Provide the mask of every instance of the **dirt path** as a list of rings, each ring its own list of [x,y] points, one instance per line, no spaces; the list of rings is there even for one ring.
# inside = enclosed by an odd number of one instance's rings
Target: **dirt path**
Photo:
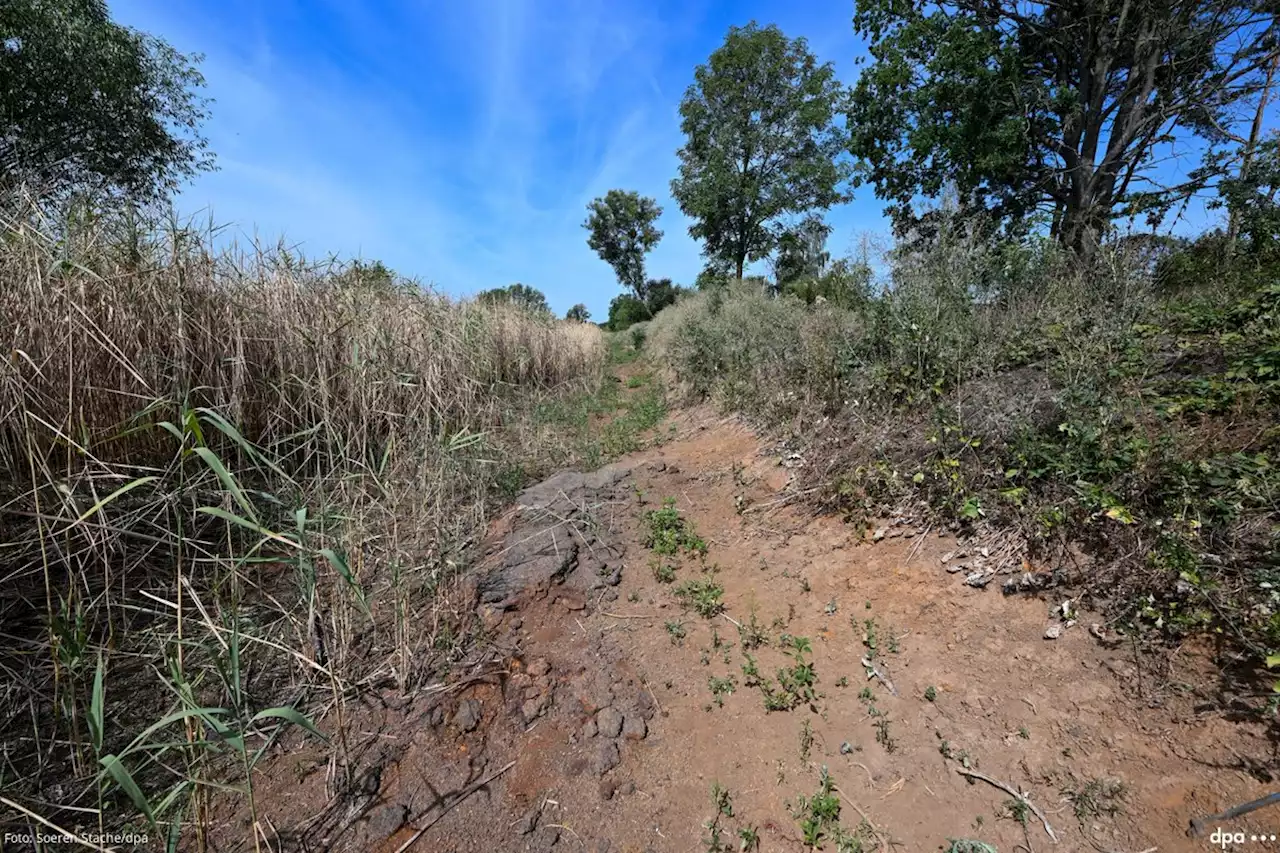
[[[950,850],[951,839],[981,840],[1000,851],[1097,850],[1119,853],[1219,849],[1185,834],[1189,820],[1269,793],[1242,758],[1270,754],[1262,728],[1229,721],[1191,685],[1213,684],[1202,653],[1179,651],[1158,683],[1138,671],[1127,639],[1091,637],[1087,612],[1053,641],[1044,636],[1059,598],[1004,597],[997,588],[975,589],[943,570],[942,556],[963,547],[950,536],[901,524],[873,544],[836,518],[815,518],[778,500],[789,473],[741,424],[699,410],[678,415],[669,441],[628,458],[593,481],[567,480],[535,494],[493,527],[485,570],[509,583],[511,570],[550,556],[551,581],[523,574],[524,589],[480,586],[491,642],[451,688],[398,705],[393,698],[367,703],[354,728],[372,735],[361,740],[369,796],[358,808],[294,832],[295,848],[397,851],[543,850],[640,851],[737,850],[754,837],[763,851],[804,850],[804,816],[825,850]],[[644,517],[667,497],[707,543],[705,560],[685,554],[677,560],[674,584],[655,579]],[[290,773],[269,769],[261,789],[274,827],[295,826],[305,803],[323,801],[324,772],[304,776],[294,755]],[[766,692],[743,672],[749,653],[774,697],[786,695],[778,670],[812,662],[816,697],[789,710],[766,710]],[[683,607],[672,590],[692,578],[722,586],[724,612],[706,619]],[[1054,845],[1036,814],[984,780],[967,781],[957,770],[973,770],[1026,792],[1060,840]],[[1280,809],[1221,825],[1248,835],[1280,833]],[[542,551],[526,548],[533,510],[557,522],[532,530],[555,543]],[[824,766],[832,782],[825,798],[820,787]],[[563,558],[571,541],[575,557],[566,572]],[[728,792],[717,804],[712,786]]]

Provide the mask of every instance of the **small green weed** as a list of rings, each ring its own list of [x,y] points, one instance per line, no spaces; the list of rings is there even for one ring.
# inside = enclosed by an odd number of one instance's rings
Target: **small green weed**
[[[755,649],[768,644],[768,636],[765,630],[758,622],[756,613],[753,607],[748,619],[739,624],[738,629],[741,645],[744,650]]]
[[[673,583],[676,577],[676,567],[666,560],[656,557],[651,559],[650,564],[651,570],[655,579],[660,583]]]
[[[855,831],[847,831],[840,823],[841,803],[827,768],[823,766],[820,771],[819,788],[812,797],[807,798],[802,795],[798,798],[797,807],[792,811],[793,817],[799,822],[803,844],[812,849],[821,849],[828,840],[834,842],[838,853],[861,853],[865,848],[865,842],[871,835],[870,827],[862,821]]]
[[[730,791],[722,786],[717,781],[712,784],[711,794],[713,803],[717,810],[717,814],[726,817],[733,817],[734,815]]]
[[[724,610],[722,598],[725,589],[708,578],[690,579],[675,588],[675,594],[685,607],[689,608],[705,618],[712,618]]]
[[[673,645],[682,645],[687,633],[683,623],[676,621],[665,621],[665,628]]]
[[[736,683],[732,676],[720,677],[710,676],[708,679],[708,685],[714,697],[714,701],[718,707],[723,707],[724,701],[724,696],[733,693],[736,687]]]
[[[937,695],[937,690],[932,684],[924,690],[924,698],[931,703],[936,701]]]
[[[704,557],[708,550],[706,543],[696,533],[691,523],[681,515],[675,504],[675,497],[666,497],[660,509],[648,511],[644,517],[649,529],[644,542],[645,546],[662,556],[674,556],[683,551],[689,554]]]
[[[1063,793],[1072,805],[1075,816],[1082,822],[1093,817],[1112,817],[1123,811],[1123,801],[1127,793],[1127,786],[1116,778],[1097,778],[1089,781],[1079,789],[1065,789]]]
[[[1004,808],[1007,815],[1025,828],[1027,824],[1030,813],[1030,808],[1027,802],[1020,798],[1010,798],[1004,802]]]
[[[810,641],[803,637],[789,637],[785,635],[780,641],[784,651],[792,660],[791,666],[778,669],[776,690],[767,680],[761,680],[759,684],[764,696],[766,710],[791,710],[803,703],[814,704],[818,698],[815,688],[817,676],[813,663],[805,656],[812,651]]]

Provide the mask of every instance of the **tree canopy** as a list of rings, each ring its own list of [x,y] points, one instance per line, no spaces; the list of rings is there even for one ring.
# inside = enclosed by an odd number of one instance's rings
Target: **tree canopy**
[[[544,294],[536,288],[520,283],[514,283],[505,287],[497,288],[482,291],[476,295],[477,301],[492,304],[511,304],[521,308],[540,313],[550,313],[550,307]]]
[[[578,303],[571,307],[566,313],[565,319],[571,321],[585,323],[589,321],[590,317],[590,313],[584,304]]]
[[[212,168],[213,161],[199,128],[206,118],[207,100],[199,94],[204,84],[193,57],[183,55],[162,40],[112,22],[104,0],[4,0],[0,12],[0,184],[28,183],[43,193],[62,194],[69,192],[105,193],[145,202],[163,197],[197,172]]]
[[[636,323],[649,320],[651,316],[645,303],[634,295],[627,293],[623,293],[615,297],[610,303],[608,315],[607,328],[612,331],[623,331]]]
[[[605,196],[594,199],[588,206],[589,214],[582,226],[589,231],[588,245],[607,263],[613,268],[620,284],[630,289],[638,299],[645,300],[645,255],[656,246],[664,233],[653,225],[663,211],[654,199],[641,196],[637,192],[614,189],[608,191]]]
[[[803,279],[815,279],[821,276],[830,260],[830,255],[826,250],[826,243],[832,228],[819,217],[811,215],[802,220],[797,226],[784,230],[778,240],[777,254],[774,260],[774,276],[779,287]]]
[[[1161,167],[1174,133],[1198,135],[1212,145],[1228,140],[1241,100],[1260,88],[1260,72],[1276,45],[1271,15],[1262,1],[1070,0],[1051,3],[992,0],[945,0],[939,3],[856,0],[854,29],[869,40],[873,62],[860,74],[849,113],[853,154],[861,160],[860,179],[873,183],[901,233],[928,224],[913,208],[919,197],[937,198],[950,183],[957,190],[963,212],[984,215],[1009,230],[1025,228],[1036,213],[1046,214],[1054,237],[1087,255],[1117,215],[1147,211],[1156,218],[1203,185]]]
[[[781,216],[825,209],[846,198],[841,189],[851,170],[840,158],[847,145],[847,135],[837,122],[846,95],[830,63],[819,64],[803,38],[789,39],[777,26],[760,27],[755,23],[730,29],[723,45],[695,70],[695,79],[679,105],[686,142],[679,152],[679,175],[672,183],[672,193],[684,213],[696,221],[688,233],[704,242],[704,254],[732,268],[741,280],[746,263],[764,258],[775,244],[775,228]]]

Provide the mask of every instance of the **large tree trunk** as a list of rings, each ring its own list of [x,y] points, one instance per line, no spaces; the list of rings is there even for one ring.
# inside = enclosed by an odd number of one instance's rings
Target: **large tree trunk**
[[[1096,255],[1109,217],[1110,210],[1101,210],[1099,205],[1086,205],[1068,205],[1063,214],[1058,235],[1060,243],[1073,252],[1076,257],[1086,264],[1090,263]]]

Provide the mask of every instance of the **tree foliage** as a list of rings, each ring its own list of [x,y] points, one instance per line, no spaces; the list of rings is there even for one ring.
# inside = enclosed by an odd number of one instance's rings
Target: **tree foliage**
[[[583,323],[589,322],[590,317],[590,313],[584,304],[578,303],[571,307],[566,313],[565,320]]]
[[[486,290],[478,293],[476,297],[477,301],[492,304],[511,304],[521,308],[539,313],[550,313],[549,305],[545,296],[541,291],[533,287],[520,283],[514,283],[505,287]]]
[[[1223,179],[1218,187],[1220,197],[1211,206],[1226,207],[1238,224],[1239,232],[1248,238],[1249,252],[1255,257],[1272,254],[1280,247],[1280,144],[1280,134],[1274,133],[1259,144],[1252,155],[1249,170]]]
[[[796,226],[783,231],[778,240],[777,254],[774,260],[774,277],[778,286],[805,279],[816,279],[821,276],[830,260],[830,255],[826,250],[826,243],[832,228],[817,216],[809,216]]]
[[[212,168],[212,160],[200,131],[208,102],[199,93],[205,82],[196,68],[197,57],[186,57],[162,40],[112,22],[104,0],[6,0],[0,4],[0,184],[28,183],[44,193],[104,193],[144,202],[163,197],[195,173]]]
[[[855,30],[870,41],[873,60],[858,80],[849,114],[853,154],[862,160],[861,179],[873,183],[900,231],[927,225],[912,207],[919,196],[936,197],[953,183],[965,211],[980,212],[1011,231],[1025,228],[1035,213],[1048,215],[1053,235],[1079,252],[1089,254],[1116,215],[1146,211],[1156,219],[1203,184],[1161,168],[1174,133],[1199,135],[1212,145],[1225,140],[1242,100],[1261,86],[1259,73],[1276,44],[1263,1],[1069,0],[1051,3],[1004,0],[946,0],[940,3],[858,0],[854,18]]]
[[[653,225],[663,211],[653,198],[640,196],[637,192],[612,189],[604,196],[593,200],[588,206],[589,214],[582,226],[589,232],[588,245],[607,263],[613,268],[620,284],[629,289],[642,301],[645,297],[645,255],[656,246],[664,233]]]
[[[618,294],[610,303],[607,324],[608,329],[612,331],[624,331],[633,324],[649,320],[651,316],[645,303],[635,296],[629,293]]]
[[[650,317],[655,316],[663,309],[675,303],[688,289],[674,284],[669,278],[649,280],[646,285],[646,297],[645,304]]]
[[[774,245],[776,224],[782,216],[827,208],[845,198],[841,188],[849,174],[848,166],[839,159],[847,144],[847,135],[837,122],[846,95],[830,63],[819,64],[803,38],[791,40],[776,26],[760,27],[753,22],[745,27],[732,27],[723,43],[697,71],[679,107],[686,143],[679,151],[679,175],[672,183],[672,193],[684,213],[696,221],[688,233],[704,242],[704,254],[730,267],[741,280],[746,263],[764,258]]]

